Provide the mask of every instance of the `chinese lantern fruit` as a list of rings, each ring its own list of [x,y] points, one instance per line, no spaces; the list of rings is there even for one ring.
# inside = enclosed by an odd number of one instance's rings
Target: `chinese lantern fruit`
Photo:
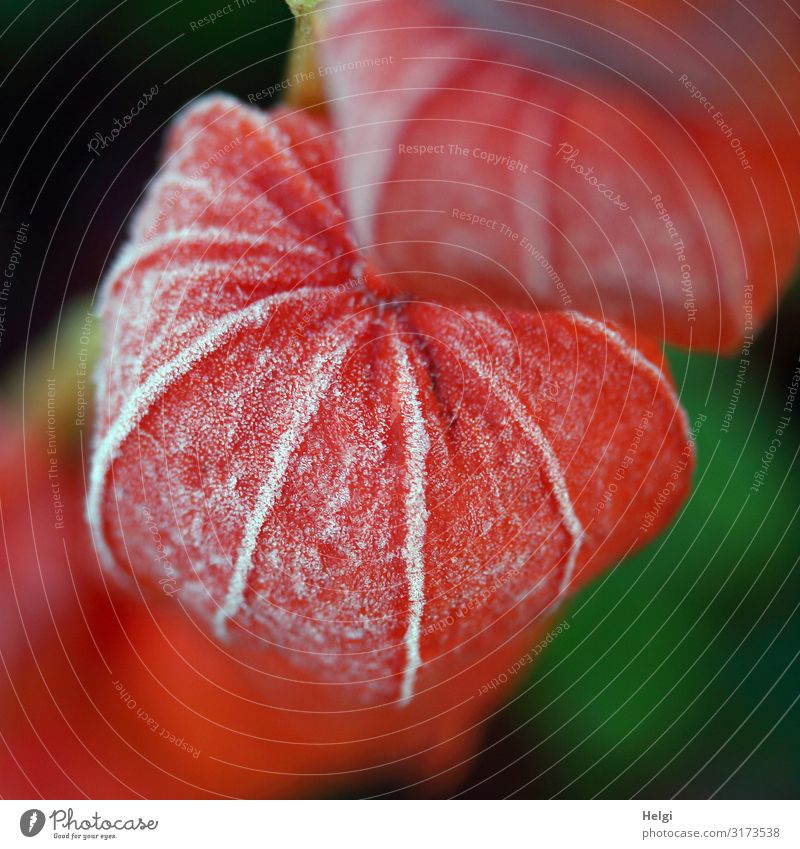
[[[566,594],[665,527],[688,491],[692,441],[659,351],[618,328],[569,312],[529,313],[460,308],[407,298],[376,275],[355,246],[337,195],[334,150],[325,124],[283,108],[266,115],[219,95],[196,103],[172,126],[161,169],[134,223],[132,239],[105,280],[102,313],[106,344],[99,371],[98,425],[87,507],[96,545],[108,569],[185,607],[219,644],[259,672],[265,692],[286,711],[364,711],[364,727],[396,728],[452,711],[460,731],[487,711],[491,700],[469,699],[513,660]]]

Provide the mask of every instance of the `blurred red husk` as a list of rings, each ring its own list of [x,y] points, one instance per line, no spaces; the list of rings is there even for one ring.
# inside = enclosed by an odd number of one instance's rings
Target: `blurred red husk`
[[[319,66],[309,87],[313,95],[322,82],[332,119],[341,132],[344,184],[360,241],[381,268],[396,275],[399,285],[418,294],[455,300],[488,300],[529,309],[571,308],[617,321],[673,344],[729,352],[769,316],[798,258],[798,199],[800,195],[800,136],[795,118],[800,112],[800,21],[796,5],[774,0],[764,3],[621,3],[587,0],[559,3],[495,3],[466,0],[411,0],[405,3],[333,1],[317,25]],[[411,153],[428,145],[437,152]]]

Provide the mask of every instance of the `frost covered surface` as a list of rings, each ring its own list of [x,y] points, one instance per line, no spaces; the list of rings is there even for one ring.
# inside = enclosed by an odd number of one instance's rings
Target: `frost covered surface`
[[[100,413],[88,504],[94,539],[109,568],[155,588],[169,575],[178,589],[176,596],[226,645],[248,651],[271,676],[340,685],[341,704],[408,703],[460,676],[463,694],[481,685],[468,672],[477,663],[504,664],[505,654],[573,587],[597,573],[667,522],[689,488],[689,470],[679,476],[651,529],[638,530],[683,453],[691,453],[690,436],[669,379],[619,331],[571,313],[527,314],[451,307],[401,298],[378,280],[356,251],[336,193],[332,149],[325,126],[284,110],[265,115],[221,96],[198,101],[174,124],[163,163],[134,224],[131,242],[108,275],[104,290],[105,353],[98,376]],[[613,498],[604,498],[609,482],[624,468]]]

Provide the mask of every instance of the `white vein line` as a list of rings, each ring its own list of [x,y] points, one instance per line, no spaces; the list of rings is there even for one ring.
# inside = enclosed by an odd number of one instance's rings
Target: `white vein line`
[[[633,364],[634,368],[639,367],[656,379],[658,385],[666,392],[677,412],[688,442],[695,442],[688,418],[672,385],[663,371],[634,347],[627,342],[621,335],[601,321],[597,320],[576,312],[569,313],[576,323],[601,333],[607,340],[611,341],[627,360]]]
[[[153,254],[173,245],[177,248],[193,244],[199,241],[208,246],[240,246],[248,249],[246,257],[251,262],[269,262],[268,257],[297,253],[320,258],[328,258],[325,254],[313,245],[300,239],[276,241],[269,229],[260,233],[232,231],[226,227],[209,228],[186,227],[168,231],[153,237],[129,243],[124,246],[117,259],[110,267],[106,278],[112,280],[128,273]],[[267,256],[260,256],[254,249],[268,248],[269,252]],[[175,256],[170,261],[177,264],[180,260]]]
[[[473,355],[455,340],[451,340],[450,344],[460,357],[479,377],[490,385],[497,395],[508,407],[513,417],[539,450],[543,458],[546,470],[562,516],[562,521],[572,540],[567,561],[559,590],[562,594],[566,589],[574,573],[577,557],[581,546],[584,530],[582,525],[576,514],[560,462],[551,444],[539,426],[524,407],[507,387],[503,378],[498,374],[486,370],[478,357]]]
[[[220,186],[225,187],[224,181],[212,179],[206,175],[197,175],[191,172],[187,174],[178,168],[162,175],[157,182],[157,191],[166,194],[166,188],[174,187],[182,191],[171,195],[167,200],[188,190],[194,190],[216,199],[220,192]]]
[[[154,404],[174,382],[182,377],[198,362],[221,347],[228,338],[243,329],[263,323],[278,306],[304,298],[311,287],[304,287],[290,292],[273,294],[237,311],[216,320],[205,334],[191,343],[175,357],[155,370],[131,395],[97,447],[91,467],[87,509],[88,520],[95,533],[95,541],[102,560],[109,568],[114,561],[104,536],[101,509],[106,478],[120,448]]]
[[[428,514],[425,492],[425,466],[430,444],[416,382],[404,343],[395,336],[392,341],[397,367],[399,396],[401,400],[401,411],[406,427],[406,441],[408,481],[405,502],[407,530],[403,551],[409,595],[409,617],[404,639],[406,659],[401,688],[401,705],[407,704],[413,696],[417,673],[421,663],[420,643],[422,621],[425,603],[425,566],[423,552]]]
[[[339,373],[344,359],[360,339],[361,333],[370,321],[363,317],[355,327],[347,328],[347,338],[339,343],[333,350],[325,350],[315,357],[310,369],[313,379],[301,398],[297,397],[290,399],[293,409],[290,422],[278,441],[273,454],[271,468],[259,492],[253,509],[246,523],[243,536],[224,602],[216,612],[214,626],[219,638],[225,637],[227,620],[235,616],[242,605],[247,579],[253,565],[253,557],[261,530],[283,488],[290,459],[301,443],[332,383]]]

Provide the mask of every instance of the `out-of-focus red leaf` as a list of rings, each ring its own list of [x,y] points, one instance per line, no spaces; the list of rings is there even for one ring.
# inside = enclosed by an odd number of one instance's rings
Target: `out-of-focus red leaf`
[[[764,3],[607,2],[580,0],[564,3],[510,3],[461,0],[412,0],[408,2],[332,0],[320,31],[320,71],[334,123],[341,131],[343,180],[359,240],[380,269],[392,273],[406,290],[452,300],[487,299],[526,309],[572,308],[609,318],[674,343],[708,349],[731,349],[770,313],[797,258],[800,139],[796,118],[800,104],[800,20],[796,4],[774,0]]]
[[[269,695],[294,711],[325,711],[319,734],[337,727],[336,712],[344,711],[353,725],[435,740],[440,717],[463,729],[487,714],[492,702],[473,698],[485,683],[515,661],[533,632],[566,594],[665,527],[687,493],[694,450],[671,381],[661,367],[661,353],[617,329],[574,313],[530,313],[459,309],[404,298],[379,281],[356,248],[335,194],[334,150],[325,125],[285,109],[265,115],[221,96],[195,104],[173,127],[161,172],[134,224],[133,238],[104,283],[105,348],[100,370],[99,427],[91,474],[89,512],[97,544],[110,568],[154,592],[171,585],[208,633],[263,672]]]

